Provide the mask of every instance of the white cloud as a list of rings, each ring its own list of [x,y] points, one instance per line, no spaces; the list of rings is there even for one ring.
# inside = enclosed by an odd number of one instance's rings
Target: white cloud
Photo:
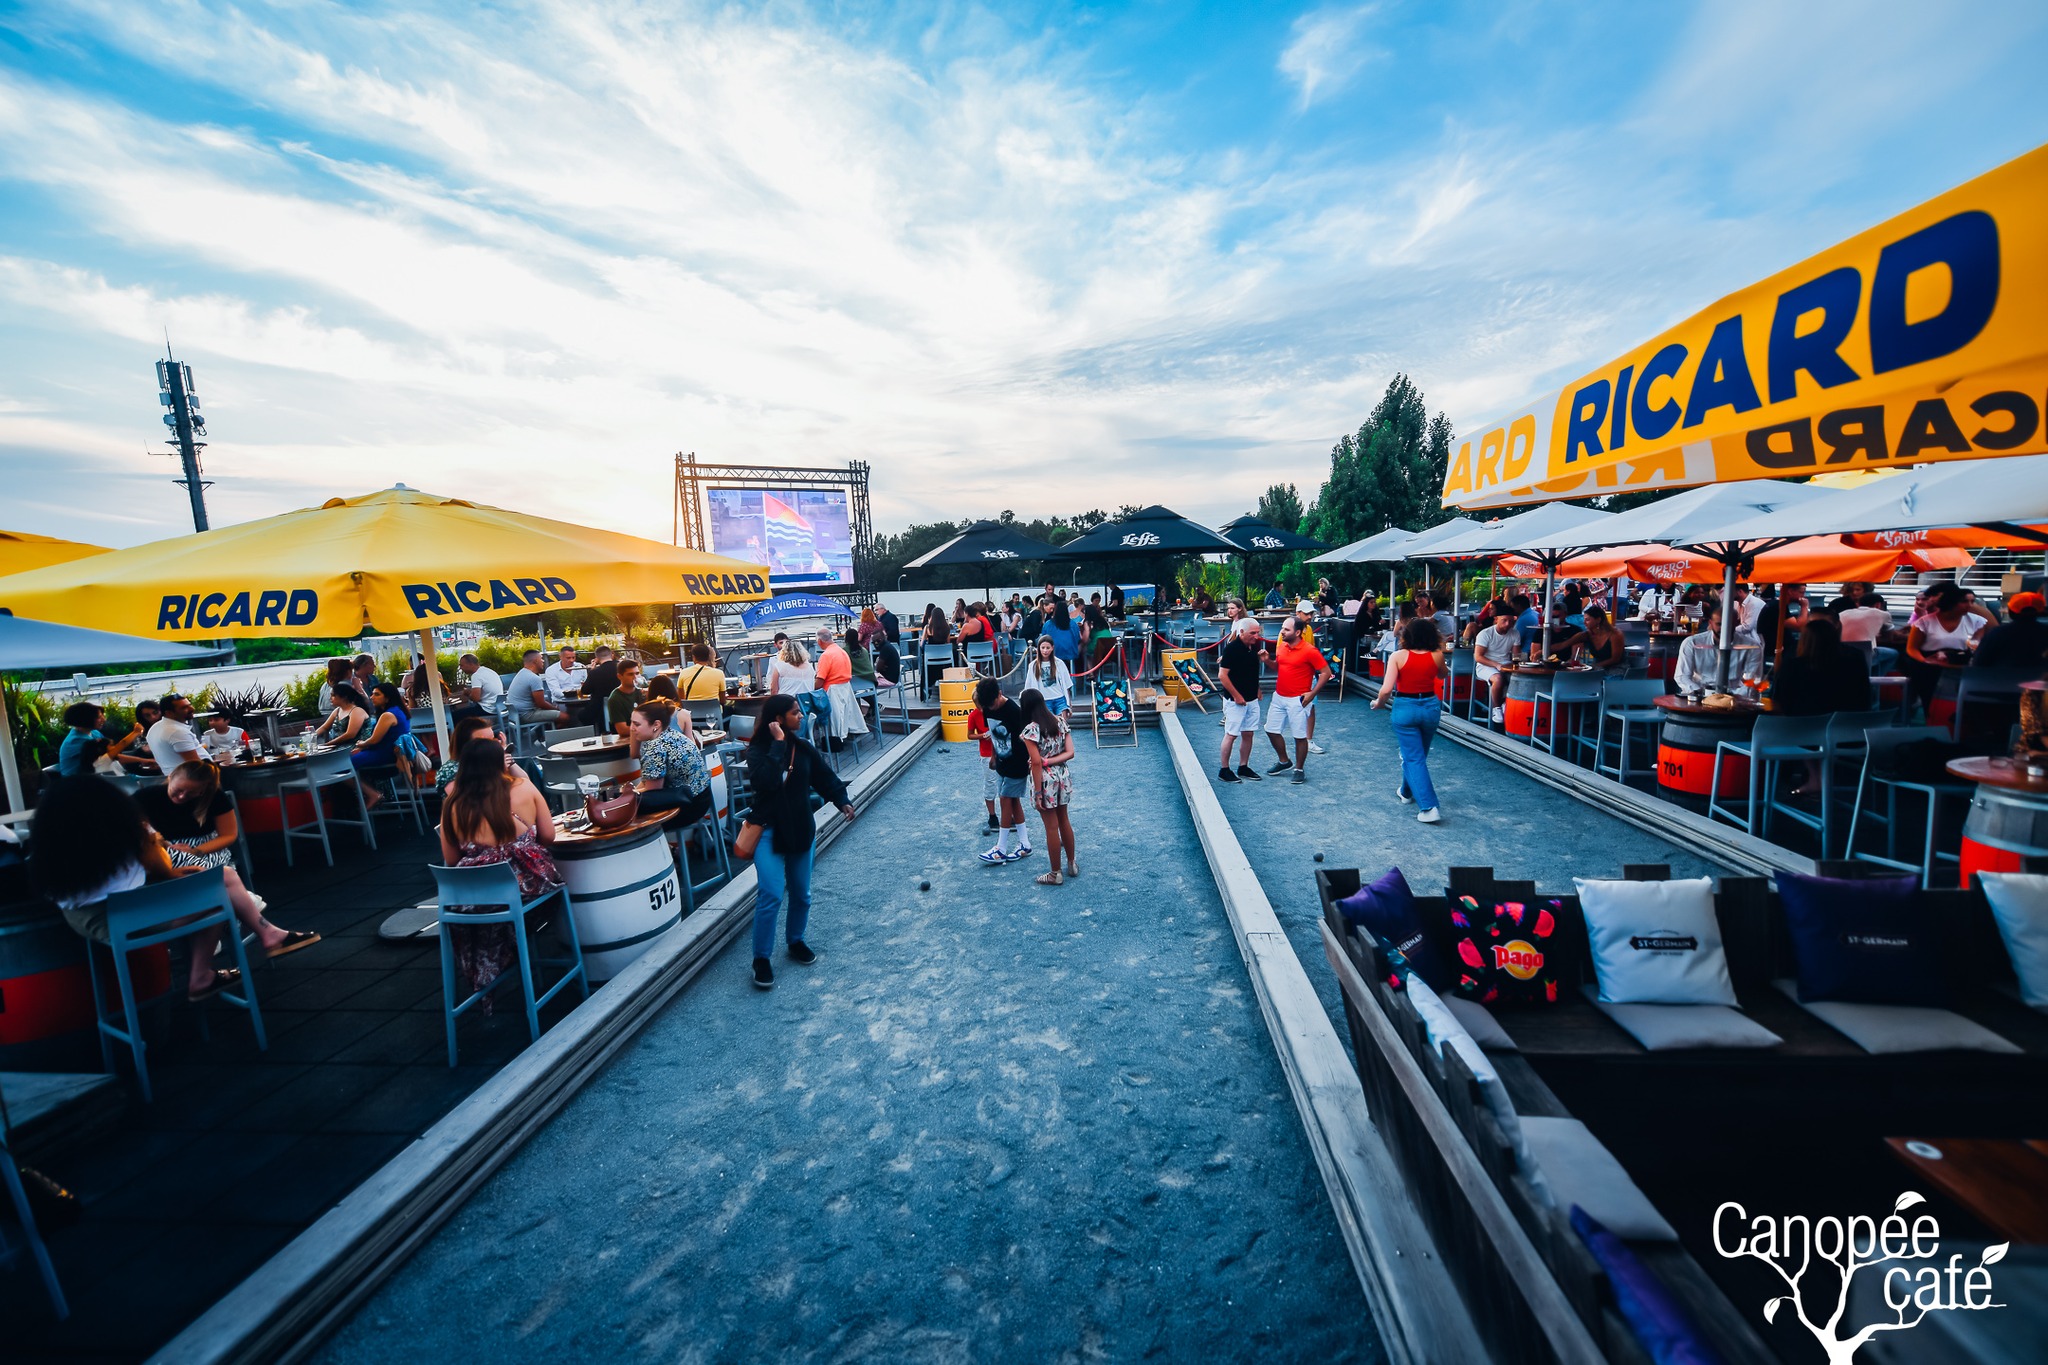
[[[1292,27],[1292,39],[1280,55],[1277,68],[1298,86],[1300,107],[1306,109],[1321,95],[1334,94],[1348,84],[1368,62],[1383,54],[1364,41],[1367,23],[1376,6],[1319,9],[1298,17]]]

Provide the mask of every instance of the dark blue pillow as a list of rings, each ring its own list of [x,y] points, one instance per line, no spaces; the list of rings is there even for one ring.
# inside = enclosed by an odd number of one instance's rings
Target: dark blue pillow
[[[1662,1280],[1636,1257],[1621,1239],[1574,1204],[1569,1211],[1570,1224],[1607,1276],[1614,1293],[1617,1310],[1654,1365],[1717,1365],[1721,1359]]]
[[[1800,1000],[1941,1007],[1949,1003],[1934,919],[1919,893],[1915,875],[1850,880],[1780,872],[1776,883],[1794,949]]]
[[[1403,955],[1416,973],[1434,990],[1448,990],[1452,978],[1429,944],[1410,888],[1398,866],[1335,904],[1346,919],[1391,945]]]

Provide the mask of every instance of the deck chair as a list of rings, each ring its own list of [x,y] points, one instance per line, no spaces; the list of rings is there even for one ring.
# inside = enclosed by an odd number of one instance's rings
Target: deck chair
[[[1094,691],[1092,721],[1095,744],[1097,748],[1105,747],[1103,737],[1106,731],[1113,741],[1111,747],[1124,747],[1121,741],[1123,735],[1129,734],[1129,747],[1138,747],[1138,735],[1130,685],[1127,679],[1098,673],[1093,682]]]
[[[1199,709],[1206,713],[1202,698],[1213,693],[1218,689],[1194,659],[1178,658],[1173,661],[1173,668],[1179,680]]]

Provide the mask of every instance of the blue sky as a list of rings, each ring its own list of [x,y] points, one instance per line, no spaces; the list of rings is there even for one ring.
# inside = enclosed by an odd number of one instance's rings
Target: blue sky
[[[1604,4],[1136,5],[228,4],[0,0],[0,524],[125,546],[189,526],[161,449],[152,365],[167,327],[206,402],[217,524],[398,482],[668,538],[668,456],[809,464],[872,461],[878,523],[1157,501],[1220,523],[1276,479],[1318,485],[1330,445],[1404,369],[1462,431],[1743,285],[2041,143],[2048,121],[2040,64],[2048,6],[2033,4]]]

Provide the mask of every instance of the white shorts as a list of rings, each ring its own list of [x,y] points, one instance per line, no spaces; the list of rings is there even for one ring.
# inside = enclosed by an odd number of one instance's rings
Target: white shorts
[[[1490,683],[1493,678],[1498,675],[1500,670],[1496,667],[1482,660],[1474,659],[1474,674],[1481,681]]]
[[[1237,703],[1225,697],[1223,701],[1224,727],[1227,735],[1232,737],[1256,730],[1259,726],[1261,713],[1260,702],[1257,698],[1244,703]]]
[[[1287,734],[1298,740],[1305,740],[1308,736],[1309,708],[1303,704],[1303,697],[1275,695],[1269,701],[1264,728],[1267,733],[1275,735]]]

